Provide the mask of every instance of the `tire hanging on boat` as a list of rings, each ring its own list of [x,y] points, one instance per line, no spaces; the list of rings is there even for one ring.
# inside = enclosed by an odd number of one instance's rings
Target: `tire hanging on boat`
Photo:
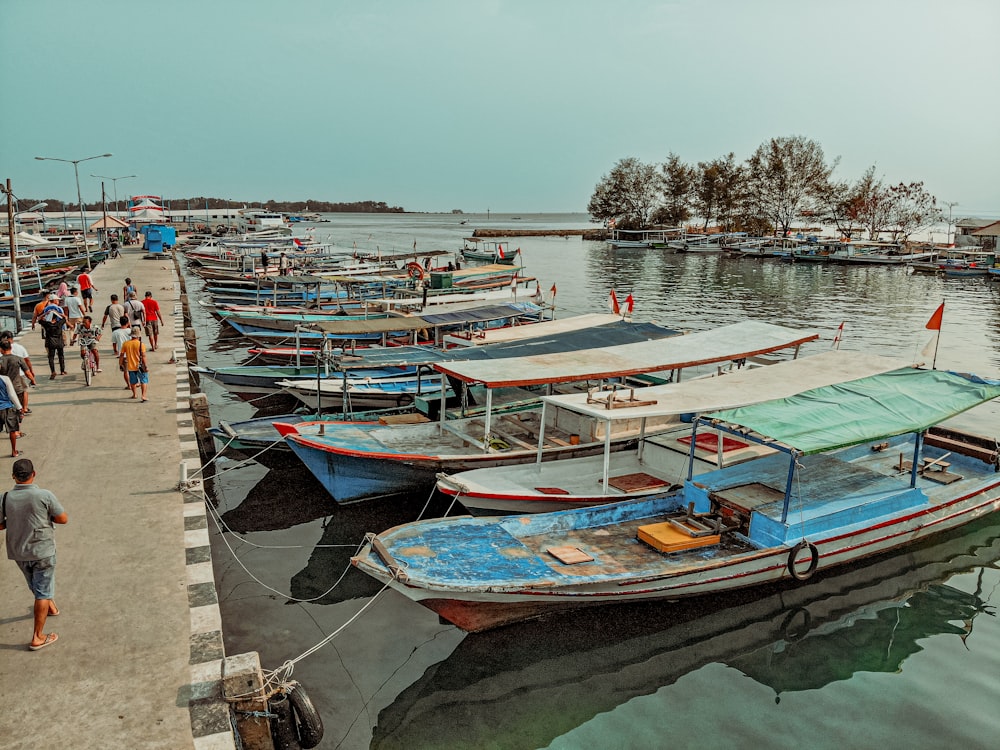
[[[324,733],[324,729],[321,717],[302,685],[296,681],[288,682],[287,693],[293,711],[294,719],[298,732],[298,740],[301,747],[307,750],[316,747],[322,740]]]
[[[413,262],[409,262],[406,266],[410,278],[417,280],[422,280],[425,276],[425,270],[419,263]]]
[[[801,581],[805,581],[812,577],[817,568],[819,560],[819,553],[817,547],[812,543],[803,539],[792,548],[789,554],[787,562],[787,568],[791,576],[797,580]],[[808,549],[810,553],[810,559],[808,567],[803,571],[799,571],[796,567],[795,562],[798,555],[803,549]]]

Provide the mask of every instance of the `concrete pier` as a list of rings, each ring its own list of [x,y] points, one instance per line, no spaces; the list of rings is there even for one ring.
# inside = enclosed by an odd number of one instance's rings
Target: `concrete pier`
[[[140,296],[148,289],[159,302],[164,319],[158,349],[150,354],[149,403],[130,399],[111,349],[110,328],[104,330],[100,346],[102,370],[86,388],[76,346],[66,348],[66,374],[51,381],[40,330],[27,330],[18,340],[29,350],[39,386],[29,391],[31,414],[24,419],[18,447],[35,464],[38,485],[54,492],[68,512],[69,524],[57,527],[56,603],[62,612],[47,621],[46,632],[58,632],[59,641],[35,653],[27,650],[32,631],[32,597],[19,570],[0,545],[0,742],[4,748],[193,748],[208,750],[234,747],[228,710],[221,698],[221,666],[224,656],[204,505],[197,480],[180,489],[180,463],[185,460],[192,478],[200,467],[190,411],[179,282],[172,257],[145,258],[137,248],[127,248],[120,258],[103,263],[94,270],[96,320],[98,324],[112,292],[121,296],[124,277],[133,279]],[[0,490],[12,486],[7,434],[0,436]]]

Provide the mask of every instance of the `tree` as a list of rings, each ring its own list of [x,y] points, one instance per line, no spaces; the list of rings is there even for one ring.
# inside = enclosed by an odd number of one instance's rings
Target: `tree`
[[[681,161],[677,155],[671,152],[660,168],[661,189],[664,203],[651,214],[651,220],[655,223],[679,226],[691,218],[691,202],[696,173],[695,169]]]
[[[801,136],[773,138],[760,145],[746,163],[746,186],[749,203],[760,217],[773,223],[783,234],[788,232],[791,223],[805,211],[815,209],[828,187],[830,176],[839,159],[828,166],[820,144]]]
[[[730,153],[725,157],[715,159],[709,162],[699,162],[695,173],[692,203],[696,214],[703,219],[703,228],[707,229],[712,220],[717,220],[727,231],[732,228],[738,214],[743,194],[741,183],[743,176],[743,169],[736,164],[734,154]]]
[[[659,180],[655,166],[644,164],[632,156],[620,160],[607,175],[603,176],[597,185],[588,204],[588,210],[593,220],[603,222],[614,219],[619,228],[641,228],[648,225],[650,216],[657,203],[659,191]]]
[[[890,197],[892,225],[889,238],[894,242],[899,241],[905,243],[911,234],[941,221],[943,217],[934,197],[925,190],[923,182],[912,182],[907,184],[901,183],[889,187],[887,191]]]

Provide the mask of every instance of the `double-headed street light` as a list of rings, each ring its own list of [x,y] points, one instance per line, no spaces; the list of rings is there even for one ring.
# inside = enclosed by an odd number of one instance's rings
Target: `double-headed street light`
[[[87,265],[88,272],[92,270],[88,239],[87,229],[80,189],[78,170],[78,164],[84,161],[100,158],[112,157],[111,153],[87,157],[82,159],[72,160],[50,157],[35,157],[36,160],[51,160],[64,162],[73,164],[74,169],[83,236],[84,245],[86,253]]]
[[[134,178],[138,175],[132,175],[113,177],[91,174],[90,176],[95,178],[108,179],[112,180],[115,199],[115,217],[120,219],[117,195],[117,189],[116,184],[118,179]]]

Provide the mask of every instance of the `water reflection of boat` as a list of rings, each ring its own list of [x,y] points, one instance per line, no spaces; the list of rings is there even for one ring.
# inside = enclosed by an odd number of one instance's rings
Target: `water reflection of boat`
[[[965,640],[980,612],[994,613],[979,591],[967,593],[946,583],[955,574],[990,567],[1000,558],[1000,525],[986,518],[893,555],[816,577],[808,587],[777,586],[760,593],[736,592],[706,600],[664,605],[641,604],[616,607],[614,617],[600,609],[516,625],[488,633],[468,635],[448,658],[432,667],[379,714],[371,748],[456,747],[546,747],[556,738],[638,696],[649,695],[707,664],[725,663],[779,693],[819,688],[861,672],[897,672],[927,635],[952,633]]]

